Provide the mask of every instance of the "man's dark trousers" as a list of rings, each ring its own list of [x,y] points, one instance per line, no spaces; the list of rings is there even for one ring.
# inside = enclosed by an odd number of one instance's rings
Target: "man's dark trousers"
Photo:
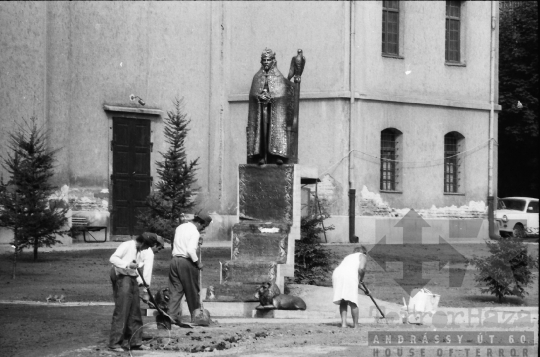
[[[142,320],[140,307],[138,283],[135,276],[121,275],[117,275],[113,267],[110,274],[114,294],[115,306],[112,320],[109,347],[113,348],[120,347],[126,348],[138,346],[142,345]]]
[[[169,282],[170,298],[168,306],[169,315],[179,322],[181,321],[181,300],[184,295],[186,296],[186,301],[192,317],[194,312],[195,311],[200,308],[199,292],[200,291],[199,280],[199,271],[195,263],[190,259],[182,257],[173,257],[171,260],[169,272]]]

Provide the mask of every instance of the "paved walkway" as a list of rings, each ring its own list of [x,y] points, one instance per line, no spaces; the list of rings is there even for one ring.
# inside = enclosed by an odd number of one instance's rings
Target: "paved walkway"
[[[48,252],[71,251],[87,250],[102,249],[114,250],[123,242],[108,241],[103,243],[96,243],[74,242],[73,244],[69,245],[58,244],[49,248],[50,247],[43,247],[39,248],[39,252]],[[220,247],[226,248],[231,246],[230,241],[205,241],[203,246],[204,248],[211,247]],[[11,252],[13,251],[12,245],[8,244],[0,244],[0,253]],[[171,244],[165,244],[169,247]]]
[[[69,245],[58,244],[49,248],[49,247],[38,248],[40,252],[76,251],[81,250],[107,249],[112,250],[117,248],[122,242],[110,241],[102,243],[96,243],[74,242],[73,244]],[[227,248],[231,247],[231,241],[205,241],[203,247],[208,248]],[[11,252],[13,251],[12,245],[3,243],[5,244],[0,244],[0,253]],[[322,245],[329,246],[357,246],[357,243],[322,243]],[[480,243],[477,241],[461,241],[457,242],[451,242],[451,244],[461,244]],[[530,241],[525,241],[526,244],[534,245],[538,245],[538,242]]]

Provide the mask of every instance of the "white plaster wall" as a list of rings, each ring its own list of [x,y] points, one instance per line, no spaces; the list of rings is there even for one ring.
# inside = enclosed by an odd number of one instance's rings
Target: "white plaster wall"
[[[349,149],[349,74],[350,2],[164,2],[26,3],[0,3],[0,27],[2,46],[0,54],[0,142],[5,142],[6,133],[15,119],[36,113],[52,128],[50,142],[60,148],[55,183],[96,194],[109,187],[109,128],[103,103],[132,106],[128,98],[132,93],[143,97],[149,107],[169,110],[174,96],[185,96],[186,110],[192,120],[186,145],[189,158],[201,157],[197,175],[200,206],[219,216],[227,217],[236,215],[237,166],[245,161],[245,130],[247,119],[247,96],[253,75],[259,68],[260,54],[265,46],[276,50],[279,70],[287,76],[291,57],[302,47],[307,60],[302,82],[302,99],[300,105],[300,164],[316,167],[320,175],[330,174],[336,186],[330,212],[334,216],[347,215],[348,158],[344,157]],[[490,18],[489,2],[465,2],[464,23],[465,67],[444,66],[444,2],[402,2],[403,60],[381,57],[381,2],[355,2],[355,74],[354,148],[368,153],[379,154],[380,130],[393,125],[405,134],[404,160],[428,160],[442,152],[442,138],[447,131],[456,130],[465,136],[468,149],[487,140]],[[423,208],[464,203],[485,198],[487,191],[487,151],[482,148],[471,154],[464,164],[465,196],[446,196],[442,194],[442,168],[408,168],[403,173],[403,195],[383,194],[391,206]],[[378,191],[379,160],[371,160],[354,153],[354,180],[357,191],[365,185],[372,191]],[[165,150],[161,120],[157,120],[154,129],[154,160],[159,158],[157,152]],[[233,222],[224,217],[215,240],[221,240]],[[157,176],[152,162],[152,175]]]
[[[403,33],[400,56],[404,59],[383,58],[381,55],[382,7],[381,1],[356,2],[358,8],[356,25],[357,29],[356,35],[358,56],[356,82],[358,86],[357,92],[369,95],[378,93],[398,97],[443,98],[447,100],[489,103],[489,78],[491,15],[491,2],[466,1],[462,2],[462,42],[463,52],[462,61],[467,67],[455,67],[445,66],[445,1],[400,1],[400,20]]]
[[[44,60],[46,48],[46,6],[44,2],[1,2],[0,8],[0,152],[2,156],[7,152],[8,133],[15,129],[22,118],[28,119],[32,116],[40,117],[40,124],[45,124],[46,98],[46,78],[47,64]],[[8,179],[8,172],[0,165],[0,178]]]

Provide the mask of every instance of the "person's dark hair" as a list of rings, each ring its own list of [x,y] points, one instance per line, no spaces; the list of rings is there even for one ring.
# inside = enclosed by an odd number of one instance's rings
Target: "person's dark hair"
[[[354,253],[360,252],[364,254],[367,254],[367,250],[365,246],[361,245],[360,246],[355,248],[354,251]]]
[[[151,246],[146,238],[142,235],[138,235],[135,240],[143,245],[141,247],[140,249],[143,250],[147,248],[150,248]]]
[[[202,224],[204,227],[206,224],[206,222],[204,220],[197,216],[193,216],[195,217],[191,220],[194,222]]]
[[[149,232],[145,232],[140,235],[144,238],[144,239],[148,247],[163,246],[164,246],[163,241],[163,239],[159,237],[156,233]]]
[[[212,219],[209,215],[202,213],[201,213],[194,215],[194,216],[192,221],[200,224],[204,227],[205,227],[209,226],[212,221]]]

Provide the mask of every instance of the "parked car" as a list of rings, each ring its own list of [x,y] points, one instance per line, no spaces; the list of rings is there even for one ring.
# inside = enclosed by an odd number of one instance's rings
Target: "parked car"
[[[507,237],[512,236],[521,238],[530,237],[538,237],[539,233],[539,210],[538,199],[526,197],[508,197],[506,198],[498,199],[498,208],[495,212],[495,219],[498,224],[498,226],[501,237]]]

